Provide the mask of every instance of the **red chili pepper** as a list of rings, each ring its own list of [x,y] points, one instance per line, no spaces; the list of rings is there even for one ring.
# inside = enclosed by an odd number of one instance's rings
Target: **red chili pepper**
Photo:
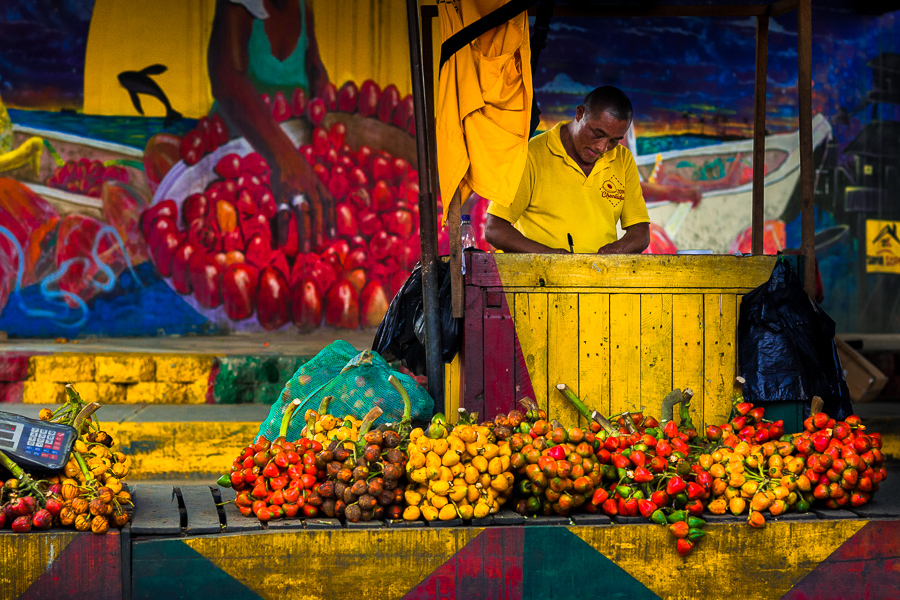
[[[689,446],[685,441],[678,438],[672,439],[672,447],[674,451],[678,451],[684,453],[685,455],[689,454],[690,450]]]
[[[619,511],[615,499],[609,498],[603,502],[601,506],[603,511],[606,515],[611,517],[617,515]]]
[[[669,505],[669,495],[663,490],[657,490],[651,494],[650,500],[659,507],[663,507]]]
[[[673,438],[677,435],[678,431],[677,425],[673,420],[669,420],[664,427],[663,431],[666,437]]]
[[[546,455],[549,456],[555,460],[564,460],[566,457],[565,447],[558,445],[548,449]]]
[[[704,511],[704,507],[702,502],[700,499],[696,499],[687,503],[685,506],[685,510],[692,515],[697,517],[701,517]]]
[[[634,481],[638,483],[644,483],[649,482],[653,480],[653,475],[645,466],[640,466],[634,469]]]
[[[638,507],[638,500],[632,497],[623,501],[624,508],[624,514],[627,514],[629,516],[638,516],[639,512]],[[622,508],[620,504],[620,514],[623,513]]]
[[[764,417],[765,409],[762,407],[755,407],[748,412],[747,415],[752,418],[754,422],[761,422]]]
[[[668,480],[666,488],[666,491],[669,496],[674,496],[680,493],[685,490],[686,486],[685,482],[678,475]]]
[[[626,469],[631,466],[630,460],[626,457],[620,454],[614,454],[611,456],[612,464],[617,468],[621,468]]]
[[[649,519],[650,517],[658,508],[656,504],[649,500],[642,499],[638,501],[638,510],[642,516]]]
[[[758,430],[753,434],[752,438],[755,443],[760,444],[767,442],[771,439],[770,433],[768,429],[763,428]]]
[[[639,450],[635,450],[630,454],[629,458],[632,464],[636,467],[644,467],[647,461],[646,455],[643,451]]]
[[[591,500],[591,504],[598,506],[604,504],[609,497],[609,495],[607,491],[601,488],[595,491],[593,495]]]
[[[735,410],[740,416],[747,415],[753,408],[753,404],[749,402],[740,402],[735,405]]]

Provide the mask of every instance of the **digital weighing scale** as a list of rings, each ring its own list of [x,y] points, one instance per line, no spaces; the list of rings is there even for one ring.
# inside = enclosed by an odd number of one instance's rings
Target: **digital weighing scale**
[[[0,412],[0,449],[21,467],[52,471],[61,470],[68,461],[70,453],[77,438],[77,432],[73,427],[29,418],[11,413]]]

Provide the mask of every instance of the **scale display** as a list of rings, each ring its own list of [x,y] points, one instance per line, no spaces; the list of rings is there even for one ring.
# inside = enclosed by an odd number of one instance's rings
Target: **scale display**
[[[64,467],[77,437],[75,429],[69,426],[46,422],[10,413],[0,412],[0,449],[19,465],[26,468],[30,467],[45,470],[58,470]]]

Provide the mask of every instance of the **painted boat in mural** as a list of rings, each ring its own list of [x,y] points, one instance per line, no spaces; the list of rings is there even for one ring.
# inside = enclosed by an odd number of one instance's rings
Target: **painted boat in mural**
[[[129,184],[149,202],[152,195],[141,166],[144,150],[125,145],[32,127],[13,125],[13,146],[17,147],[33,137],[48,141],[62,161],[77,161],[82,158],[121,165],[129,173]],[[48,201],[60,215],[79,214],[99,219],[104,219],[102,200],[98,197],[72,192],[47,185],[58,165],[54,156],[45,148],[41,156],[37,173],[30,165],[0,174],[0,176],[11,177],[27,185],[33,191]]]
[[[736,141],[654,154],[634,156],[643,181],[651,180],[664,185],[700,188],[703,197],[697,206],[667,201],[647,201],[650,222],[662,228],[678,249],[707,249],[717,253],[729,252],[729,248],[751,224],[752,169],[753,139]],[[799,131],[765,137],[765,220],[789,220],[787,212],[800,177]],[[822,114],[816,114],[812,122],[813,148],[817,147],[831,137],[832,127]]]

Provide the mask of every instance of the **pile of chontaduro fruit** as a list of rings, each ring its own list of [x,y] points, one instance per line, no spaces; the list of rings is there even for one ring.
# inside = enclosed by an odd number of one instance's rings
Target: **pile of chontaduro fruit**
[[[328,517],[344,517],[349,522],[354,522],[387,519],[399,519],[403,511],[403,490],[400,483],[407,457],[400,448],[401,436],[397,431],[375,429],[364,434],[359,445],[354,445],[354,450],[349,450],[336,441],[317,455],[317,463],[325,465],[329,479],[318,488],[318,494],[321,498],[321,510]]]
[[[90,416],[100,405],[85,403],[70,383],[66,388],[68,401],[55,411],[45,408],[40,411],[40,420],[73,426],[78,432],[78,437],[62,474],[39,479],[26,472],[4,453],[0,452],[0,464],[13,475],[0,488],[0,529],[7,526],[16,532],[26,532],[35,529],[45,530],[56,526],[104,535],[111,527],[121,528],[130,521],[131,494],[124,488],[123,481],[129,472],[131,460],[122,453],[113,450],[114,442],[112,436],[100,429],[98,421]]]

